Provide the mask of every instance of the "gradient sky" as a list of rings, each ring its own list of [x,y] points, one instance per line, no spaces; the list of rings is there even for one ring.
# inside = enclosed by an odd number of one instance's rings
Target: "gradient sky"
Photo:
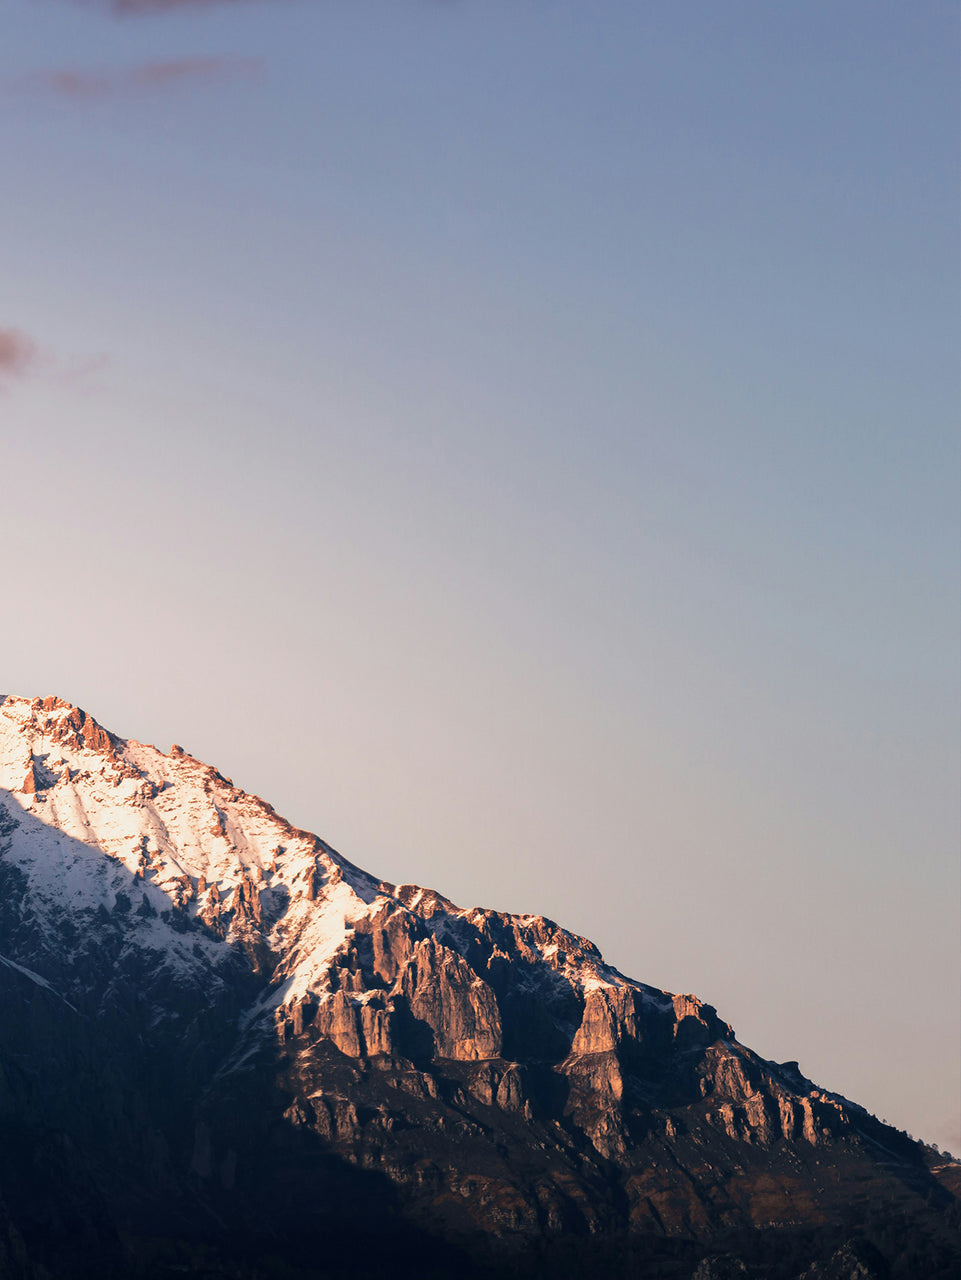
[[[960,1153],[959,608],[958,3],[640,3],[636,0],[181,0],[6,0],[0,18],[0,524],[4,553],[0,689],[21,695],[60,693],[126,736],[187,747],[379,876],[437,887],[461,904],[544,913],[593,939],[628,974],[712,1001],[745,1041],[923,1138]]]

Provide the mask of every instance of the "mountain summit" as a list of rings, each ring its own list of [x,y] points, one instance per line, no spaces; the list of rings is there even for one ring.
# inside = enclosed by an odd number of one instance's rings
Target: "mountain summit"
[[[254,1277],[543,1275],[858,1278],[953,1276],[959,1261],[959,1167],[804,1077],[795,1063],[775,1064],[751,1052],[709,1005],[632,980],[605,963],[595,945],[542,917],[460,908],[430,889],[380,882],[176,745],[168,752],[114,735],[67,701],[0,697],[0,1132],[0,1277],[214,1275]]]

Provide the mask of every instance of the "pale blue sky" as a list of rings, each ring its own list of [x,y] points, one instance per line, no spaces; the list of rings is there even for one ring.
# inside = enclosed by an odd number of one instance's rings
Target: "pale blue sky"
[[[0,464],[8,613],[0,641],[4,692],[60,692],[124,734],[186,745],[383,877],[429,883],[461,902],[546,913],[591,936],[628,973],[712,1000],[745,1040],[916,1133],[961,1152],[959,1107],[958,4],[662,4],[473,0],[225,0],[121,18],[106,1],[9,0],[0,16],[0,326],[32,340],[36,354],[0,374]]]

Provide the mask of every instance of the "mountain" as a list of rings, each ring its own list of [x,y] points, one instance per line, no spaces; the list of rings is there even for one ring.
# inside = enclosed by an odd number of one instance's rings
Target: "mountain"
[[[738,1042],[731,1027],[694,995],[672,995],[618,973],[589,941],[542,917],[460,908],[430,889],[380,882],[176,745],[168,752],[116,736],[67,701],[0,697],[0,1254],[0,1277],[314,1277],[673,1276],[712,1280],[731,1275],[835,1280],[958,1275],[961,1167],[803,1077],[797,1063],[768,1062]]]

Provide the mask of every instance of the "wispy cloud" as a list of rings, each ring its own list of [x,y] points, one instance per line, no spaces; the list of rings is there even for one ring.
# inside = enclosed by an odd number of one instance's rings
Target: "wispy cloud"
[[[84,69],[62,68],[36,72],[22,78],[17,84],[18,89],[45,92],[75,99],[92,99],[114,94],[133,93],[161,89],[185,83],[198,83],[243,78],[257,78],[263,70],[262,60],[255,58],[191,57],[149,62],[123,69],[96,71]]]
[[[108,0],[109,8],[114,12],[120,15],[130,15],[155,13],[177,9],[209,7],[219,4],[231,3],[236,4],[248,2],[246,0]]]
[[[26,335],[17,329],[0,327],[0,379],[4,379],[23,376],[35,365],[38,354],[36,344]]]

